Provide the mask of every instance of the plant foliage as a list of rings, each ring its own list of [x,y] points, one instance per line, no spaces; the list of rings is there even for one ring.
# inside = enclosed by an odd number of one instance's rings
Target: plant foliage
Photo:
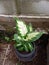
[[[18,32],[14,34],[14,39],[12,39],[16,41],[14,42],[16,42],[14,46],[16,47],[14,48],[16,48],[20,51],[24,51],[29,52],[30,51],[31,52],[34,48],[34,44],[33,46],[34,41],[35,41],[41,37],[45,32],[40,31],[42,32],[36,32],[32,26],[30,22],[29,25],[25,24],[25,22],[21,20],[20,20],[17,18],[15,18],[16,26],[16,30]]]

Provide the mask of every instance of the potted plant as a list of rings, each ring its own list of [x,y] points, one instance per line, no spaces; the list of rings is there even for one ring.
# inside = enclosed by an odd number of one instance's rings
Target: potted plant
[[[17,56],[20,61],[31,61],[34,57],[36,53],[36,46],[35,42],[41,38],[43,34],[47,33],[43,31],[36,31],[32,26],[30,22],[27,26],[27,23],[26,25],[24,21],[20,20],[17,18],[15,18],[16,25],[16,29],[17,33],[14,34],[14,38],[12,39],[15,41],[14,48],[15,46]]]

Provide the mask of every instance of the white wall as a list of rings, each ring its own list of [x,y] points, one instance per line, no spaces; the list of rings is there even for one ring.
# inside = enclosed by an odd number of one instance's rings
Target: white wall
[[[0,0],[0,14],[16,14],[17,13],[17,9],[18,9],[18,13],[22,13],[22,14],[42,14],[42,15],[49,15],[49,1],[46,0]],[[16,8],[16,6],[15,3],[19,6]],[[15,1],[17,1],[15,2]],[[17,2],[18,2],[18,3]]]
[[[31,1],[27,0],[22,0],[22,4],[21,8],[22,6],[21,12],[27,14],[28,13],[29,15],[29,13],[33,14],[37,13],[35,14],[42,14],[49,15],[49,1],[45,0],[29,0]]]
[[[0,0],[0,14],[16,14],[17,10],[16,11],[15,1],[13,0]]]

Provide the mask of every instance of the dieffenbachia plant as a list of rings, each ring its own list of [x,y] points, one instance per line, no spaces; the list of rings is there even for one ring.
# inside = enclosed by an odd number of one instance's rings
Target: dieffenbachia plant
[[[33,50],[34,47],[32,43],[41,37],[44,33],[45,32],[40,31],[42,32],[39,32],[35,31],[30,22],[29,25],[25,24],[25,22],[24,21],[20,20],[17,18],[15,18],[16,26],[16,31],[18,32],[14,34],[14,39],[12,39],[16,41],[16,42],[14,46],[20,51],[24,51],[28,52]]]

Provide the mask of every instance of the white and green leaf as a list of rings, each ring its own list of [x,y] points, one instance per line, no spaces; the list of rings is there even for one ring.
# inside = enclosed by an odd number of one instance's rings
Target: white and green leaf
[[[10,39],[9,37],[5,37],[5,39],[7,42],[11,40]]]
[[[26,24],[22,21],[17,19],[16,22],[17,20],[16,27],[19,27],[17,29],[21,35],[21,36],[25,36],[27,33],[28,32]]]
[[[24,49],[27,53],[29,51],[27,46],[25,42],[24,47]]]
[[[23,40],[27,41],[32,40],[32,42],[35,41],[41,37],[44,33],[42,32],[34,32],[27,34],[27,35],[26,39]]]
[[[31,52],[34,48],[32,44],[30,43],[28,43],[28,47]]]
[[[29,24],[29,32],[32,32],[33,30],[32,24],[30,22]]]
[[[20,51],[24,51],[24,47],[19,47],[18,50]]]
[[[12,40],[21,40],[22,39],[18,34],[14,34],[14,39]]]

